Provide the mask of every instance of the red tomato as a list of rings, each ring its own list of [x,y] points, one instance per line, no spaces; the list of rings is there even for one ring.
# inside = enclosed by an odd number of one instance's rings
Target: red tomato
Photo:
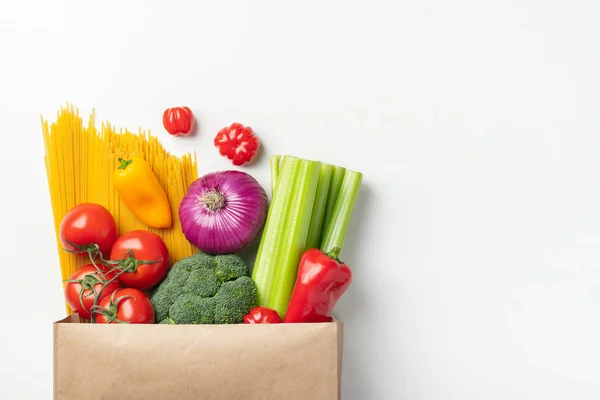
[[[194,119],[191,110],[187,107],[173,107],[164,111],[163,116],[163,124],[166,130],[173,136],[186,136],[191,133],[193,126]]]
[[[244,323],[249,324],[257,324],[282,323],[282,320],[278,313],[274,310],[263,306],[259,306],[251,309],[244,317]]]
[[[81,267],[68,279],[71,281],[80,281],[78,282],[67,282],[64,289],[66,301],[69,306],[83,318],[87,319],[91,318],[90,310],[94,303],[94,295],[91,289],[93,287],[98,295],[103,287],[103,279],[99,274],[96,268],[92,263]],[[102,292],[98,299],[98,304],[105,298],[121,287],[117,279],[107,285]],[[108,281],[115,277],[114,273],[108,271],[105,267],[99,266],[105,277],[104,281]],[[83,306],[80,301],[80,293],[83,289]]]
[[[122,260],[121,267],[127,271],[121,274],[118,278],[123,285],[141,290],[149,289],[159,283],[167,274],[169,267],[169,255],[168,250],[163,240],[157,235],[151,232],[140,230],[134,230],[121,235],[114,244],[110,256],[110,260]]]
[[[110,252],[111,248],[117,237],[117,233],[115,221],[113,217],[107,209],[97,204],[85,203],[73,207],[65,216],[61,222],[59,232],[61,243],[65,249],[80,254],[86,254],[85,247],[94,244],[98,245],[103,256],[107,256]]]
[[[138,290],[130,288],[125,288],[113,292],[111,296],[104,298],[100,305],[101,308],[96,312],[96,323],[115,323],[126,322],[134,324],[151,324],[155,322],[155,315],[153,306],[148,297]]]

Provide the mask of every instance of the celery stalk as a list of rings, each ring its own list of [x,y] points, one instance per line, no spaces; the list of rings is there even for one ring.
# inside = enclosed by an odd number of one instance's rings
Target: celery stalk
[[[271,182],[271,193],[272,197],[274,195],[279,176],[281,156],[277,155],[274,155],[270,157]]]
[[[255,261],[252,273],[252,277],[256,284],[258,291],[258,301],[259,305],[266,305],[273,291],[273,281],[275,277],[278,266],[277,261],[282,238],[285,232],[288,213],[291,203],[296,196],[296,180],[299,170],[301,159],[290,156],[284,156],[279,178],[273,198],[270,205]]]
[[[362,174],[354,171],[346,171],[341,186],[339,193],[328,227],[323,236],[320,249],[327,253],[335,249],[342,250],[350,223],[355,203],[360,187],[362,180]]]
[[[328,195],[327,203],[323,220],[322,229],[320,239],[322,241],[329,226],[333,212],[338,196],[346,170],[344,167],[334,166],[334,168],[330,183],[330,187]]]
[[[274,309],[284,318],[297,276],[298,267],[301,256],[306,249],[306,241],[311,221],[311,217],[319,180],[321,163],[316,161],[302,160],[296,180],[295,193],[288,214],[282,217],[288,220],[283,236],[278,237],[281,243],[275,260],[276,270],[275,279],[270,286],[272,291],[267,300],[267,307]],[[279,178],[283,181],[284,175]]]
[[[313,208],[309,230],[306,243],[306,249],[315,248],[319,248],[323,222],[328,196],[331,179],[334,170],[334,166],[329,164],[322,164],[320,172],[318,185]]]

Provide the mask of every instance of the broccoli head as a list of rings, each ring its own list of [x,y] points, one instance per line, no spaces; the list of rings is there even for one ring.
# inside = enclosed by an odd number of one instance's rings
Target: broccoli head
[[[174,264],[165,278],[152,294],[151,299],[155,310],[157,322],[163,324],[219,324],[242,323],[244,315],[257,303],[257,289],[254,282],[250,277],[248,267],[240,257],[234,254],[220,255],[209,255],[201,252],[192,256],[182,259]]]

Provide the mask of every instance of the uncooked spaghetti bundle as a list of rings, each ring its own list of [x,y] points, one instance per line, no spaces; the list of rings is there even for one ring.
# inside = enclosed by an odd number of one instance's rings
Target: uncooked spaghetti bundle
[[[45,146],[45,163],[53,213],[62,279],[66,280],[82,265],[89,263],[89,258],[72,254],[64,250],[59,236],[59,230],[62,219],[76,205],[87,203],[95,203],[103,206],[113,215],[119,234],[138,229],[152,231],[162,238],[169,250],[171,263],[192,255],[197,251],[185,238],[177,215],[178,207],[190,184],[198,178],[196,154],[187,153],[180,158],[166,151],[157,138],[142,130],[136,133],[121,129],[118,131],[108,123],[103,123],[99,131],[95,125],[94,115],[92,111],[86,126],[77,109],[70,105],[59,109],[56,121],[52,122],[42,119],[42,127]],[[141,221],[130,211],[119,196],[113,185],[113,173],[119,165],[119,159],[129,159],[133,157],[141,157],[148,163],[167,195],[173,215],[173,224],[169,229],[152,228]]]

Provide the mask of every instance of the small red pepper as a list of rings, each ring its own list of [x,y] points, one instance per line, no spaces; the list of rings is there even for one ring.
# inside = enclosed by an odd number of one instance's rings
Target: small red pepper
[[[226,157],[232,161],[234,165],[239,166],[251,162],[255,157],[260,146],[260,141],[254,134],[252,128],[238,123],[233,123],[231,126],[221,129],[216,136],[214,140],[214,145],[218,148],[221,155]]]
[[[189,108],[184,106],[185,107],[175,107],[166,109],[163,114],[163,124],[166,130],[173,136],[188,136],[192,131],[194,122],[193,113]]]
[[[249,313],[244,316],[244,322],[247,324],[252,324],[275,323],[281,323],[282,321],[280,317],[276,311],[272,309],[263,306],[259,306],[250,310]]]
[[[318,249],[310,249],[304,252],[300,261],[297,278],[284,321],[288,323],[299,322],[332,322],[332,312],[338,300],[352,283],[352,272],[350,268],[338,259],[340,249],[336,248],[327,254]]]

